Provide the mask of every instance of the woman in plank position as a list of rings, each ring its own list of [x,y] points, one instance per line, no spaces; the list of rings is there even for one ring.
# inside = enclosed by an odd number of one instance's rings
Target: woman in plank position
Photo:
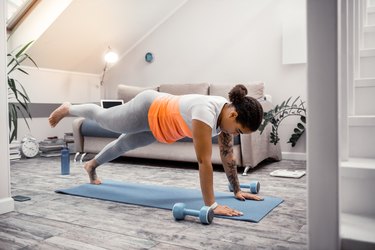
[[[237,174],[237,168],[233,153],[232,136],[240,134],[249,134],[257,130],[263,120],[263,109],[259,102],[255,99],[246,95],[248,90],[242,85],[236,85],[229,93],[229,103],[224,97],[193,94],[177,96],[152,90],[143,91],[128,102],[123,105],[113,107],[109,109],[104,109],[94,104],[71,105],[67,101],[50,114],[49,121],[51,127],[55,127],[59,121],[68,115],[80,116],[96,121],[101,127],[122,134],[117,139],[107,145],[91,160],[85,163],[84,167],[88,174],[92,184],[102,184],[96,173],[97,167],[118,157],[130,150],[150,144],[157,141],[164,143],[172,143],[184,137],[189,137],[193,139],[197,159],[199,166],[200,185],[205,206],[211,206],[216,214],[231,216],[239,216],[243,214],[231,208],[216,203],[213,186],[213,169],[211,160],[212,148],[212,138],[218,134],[221,159],[228,179],[233,188],[234,196],[242,201],[246,199],[261,200],[259,196],[246,192],[241,191]]]

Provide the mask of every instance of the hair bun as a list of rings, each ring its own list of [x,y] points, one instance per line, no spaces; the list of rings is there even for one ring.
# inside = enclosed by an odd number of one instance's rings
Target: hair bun
[[[229,100],[233,103],[238,103],[242,102],[244,98],[247,94],[248,93],[247,89],[244,85],[240,84],[239,84],[232,88],[232,89],[229,93]]]

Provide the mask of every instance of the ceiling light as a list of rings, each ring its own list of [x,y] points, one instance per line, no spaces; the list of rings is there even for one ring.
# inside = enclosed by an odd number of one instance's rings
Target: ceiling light
[[[104,57],[105,63],[103,71],[101,80],[100,85],[103,85],[104,81],[105,74],[108,68],[108,64],[113,64],[117,62],[119,58],[118,54],[112,51],[110,47],[109,46],[107,51]]]
[[[108,51],[105,55],[105,57],[104,58],[106,63],[113,63],[117,62],[119,57],[118,58],[118,54],[112,51]]]

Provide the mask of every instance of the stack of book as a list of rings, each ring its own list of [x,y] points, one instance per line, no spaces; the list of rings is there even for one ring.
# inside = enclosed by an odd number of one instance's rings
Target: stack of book
[[[39,143],[39,148],[41,152],[40,155],[42,157],[49,157],[60,156],[61,154],[61,149],[66,145],[63,139],[59,139],[56,137],[50,137],[44,140]]]
[[[20,142],[18,141],[12,141],[9,145],[9,149],[10,155],[9,159],[12,160],[17,160],[21,158],[20,147]]]

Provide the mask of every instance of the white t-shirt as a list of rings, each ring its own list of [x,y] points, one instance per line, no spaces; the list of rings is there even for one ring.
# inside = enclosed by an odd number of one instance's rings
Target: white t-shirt
[[[195,119],[203,122],[212,128],[212,137],[217,135],[222,131],[217,126],[218,118],[224,106],[228,101],[224,97],[218,96],[214,96],[194,94],[189,94],[180,96],[179,104],[180,112],[184,120],[190,129],[192,131],[192,120]]]

